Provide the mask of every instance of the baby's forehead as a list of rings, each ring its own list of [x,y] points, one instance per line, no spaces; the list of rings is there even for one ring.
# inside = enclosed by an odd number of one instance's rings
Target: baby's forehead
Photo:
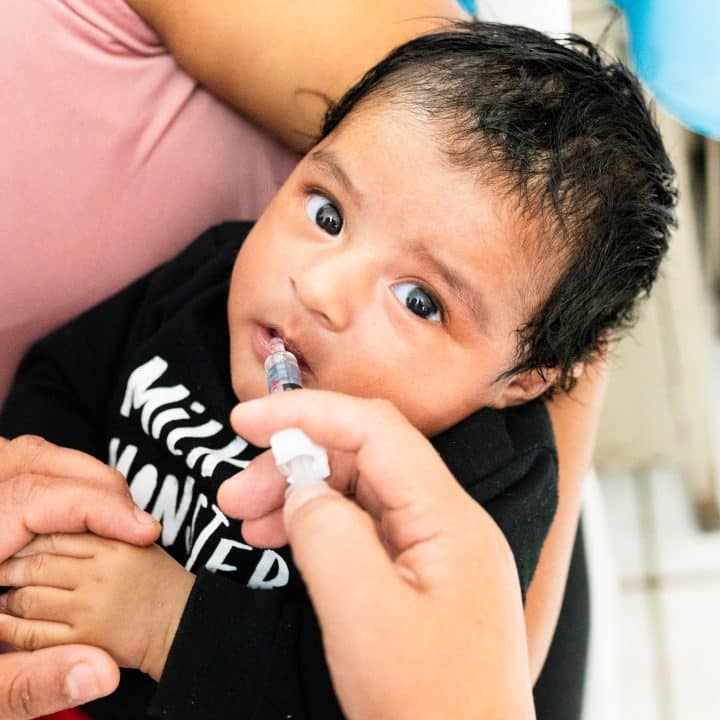
[[[396,247],[399,254],[416,252],[418,244],[428,247],[444,262],[461,266],[465,275],[486,274],[486,253],[493,254],[495,272],[493,291],[501,291],[505,301],[519,307],[518,314],[525,323],[549,292],[559,263],[548,249],[548,229],[511,175],[476,152],[467,158],[462,155],[462,147],[445,135],[446,123],[430,121],[424,116],[395,102],[377,101],[359,104],[335,130],[308,154],[306,161],[344,192],[354,207],[348,209],[390,236],[403,238]],[[464,258],[456,241],[459,237],[466,241]]]

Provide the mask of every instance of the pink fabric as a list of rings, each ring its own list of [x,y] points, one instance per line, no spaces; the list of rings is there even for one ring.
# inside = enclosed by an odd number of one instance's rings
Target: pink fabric
[[[0,24],[0,256],[0,403],[21,355],[34,340],[174,254],[207,227],[224,219],[255,218],[292,168],[295,158],[254,126],[226,108],[179,68],[152,30],[120,0],[6,0]]]
[[[36,720],[92,720],[88,714],[77,708],[74,709],[60,711],[54,714],[37,718]]]

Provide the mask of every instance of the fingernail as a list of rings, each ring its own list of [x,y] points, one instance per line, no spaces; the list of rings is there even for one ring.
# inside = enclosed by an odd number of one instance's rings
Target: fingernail
[[[68,674],[66,680],[66,690],[71,702],[77,704],[98,698],[102,693],[99,683],[95,674],[89,665],[85,663],[80,663],[72,668]]]
[[[330,489],[326,482],[322,481],[297,485],[290,483],[285,493],[286,509],[290,512],[295,512],[304,504],[317,497],[327,495]]]

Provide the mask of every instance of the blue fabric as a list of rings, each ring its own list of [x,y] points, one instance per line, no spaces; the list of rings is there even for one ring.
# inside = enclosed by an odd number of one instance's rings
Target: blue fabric
[[[477,9],[477,5],[476,0],[458,0],[458,4],[465,10],[471,14],[475,15]]]
[[[663,107],[688,127],[700,133],[720,139],[720,0],[615,0],[616,4],[625,11],[629,28],[631,52],[639,75]]]

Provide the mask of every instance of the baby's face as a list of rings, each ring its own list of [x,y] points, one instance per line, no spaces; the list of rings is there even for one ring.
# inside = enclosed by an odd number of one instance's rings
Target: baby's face
[[[525,400],[543,389],[518,385],[518,380],[497,380],[514,363],[517,328],[526,321],[536,301],[527,290],[531,274],[506,195],[480,182],[474,174],[451,167],[436,146],[431,128],[406,111],[369,106],[350,117],[301,161],[246,239],[234,267],[229,302],[232,383],[238,399],[246,400],[267,394],[263,364],[271,337],[279,335],[299,360],[305,386],[391,400],[417,427],[430,436],[454,424],[482,406],[500,407]]]

